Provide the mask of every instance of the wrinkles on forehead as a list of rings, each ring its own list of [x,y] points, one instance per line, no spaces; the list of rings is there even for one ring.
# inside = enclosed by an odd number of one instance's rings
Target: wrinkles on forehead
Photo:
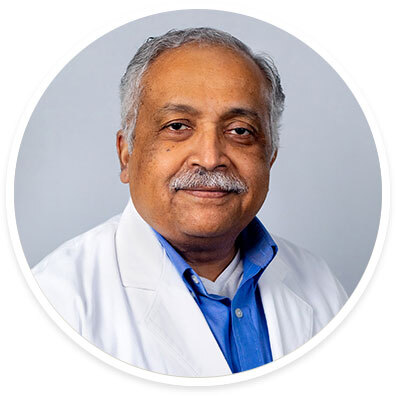
[[[223,76],[222,81],[217,81],[218,85],[222,83],[228,86],[231,84],[236,84],[247,91],[256,91],[258,85],[266,98],[271,90],[271,84],[256,63],[243,52],[223,46],[219,46],[208,44],[189,43],[177,48],[167,50],[162,53],[150,63],[141,80],[142,95],[157,87],[158,81],[163,82],[168,76],[173,77],[181,82],[185,81],[190,83],[194,80],[197,84],[202,83],[202,73],[215,73],[220,71]],[[163,74],[163,78],[155,78]]]

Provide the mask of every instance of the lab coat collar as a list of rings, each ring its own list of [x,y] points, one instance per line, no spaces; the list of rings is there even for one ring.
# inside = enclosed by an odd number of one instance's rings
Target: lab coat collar
[[[134,293],[138,292],[140,305],[139,309],[142,314],[140,323],[161,343],[169,346],[169,354],[184,367],[189,368],[192,376],[210,376],[231,374],[231,371],[202,313],[173,265],[162,248],[150,226],[142,219],[130,201],[121,217],[116,236],[116,246],[119,269],[122,282],[131,298],[135,297]],[[142,292],[146,291],[146,298],[142,298]],[[156,291],[153,299],[152,291]]]
[[[161,276],[163,251],[151,228],[142,218],[136,210],[130,198],[127,206],[122,214],[116,233],[116,250],[120,274],[123,286],[128,288],[131,287],[150,290],[156,290]]]
[[[291,352],[308,341],[313,335],[313,308],[294,290],[293,286],[288,284],[288,276],[292,271],[281,249],[273,261],[264,272],[259,281],[258,285],[266,318],[270,341],[273,361]]]

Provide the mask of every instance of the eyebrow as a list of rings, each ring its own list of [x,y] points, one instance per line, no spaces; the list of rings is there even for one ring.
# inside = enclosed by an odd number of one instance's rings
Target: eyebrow
[[[195,108],[189,105],[184,104],[172,103],[167,103],[156,112],[156,117],[160,117],[168,113],[175,112],[186,113],[193,116],[198,116],[202,114],[202,112]],[[248,108],[236,107],[231,108],[226,110],[224,114],[220,118],[225,119],[235,116],[242,116],[247,117],[256,121],[261,121],[260,114],[256,111]]]
[[[260,114],[254,110],[253,110],[246,108],[242,108],[236,107],[230,109],[226,111],[222,118],[227,118],[231,116],[243,116],[259,121],[261,120]]]
[[[188,113],[188,114],[196,116],[201,114],[201,112],[193,107],[188,105],[182,104],[168,103],[158,110],[157,115],[159,116],[172,112]]]

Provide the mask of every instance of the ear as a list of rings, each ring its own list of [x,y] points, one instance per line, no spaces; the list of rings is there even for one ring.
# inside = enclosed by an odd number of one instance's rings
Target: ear
[[[120,175],[120,179],[122,183],[129,183],[129,169],[128,171],[129,157],[128,144],[123,134],[123,130],[119,130],[117,133],[117,139],[116,143],[117,151],[119,159],[121,171]]]
[[[274,163],[276,159],[278,154],[278,150],[275,150],[273,154],[272,153],[272,157],[270,163],[270,169]]]

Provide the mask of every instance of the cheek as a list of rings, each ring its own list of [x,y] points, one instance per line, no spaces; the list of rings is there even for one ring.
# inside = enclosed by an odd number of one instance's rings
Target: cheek
[[[252,161],[252,157],[245,165],[242,177],[245,177],[248,184],[252,199],[260,201],[264,200],[268,191],[269,180],[270,172],[270,168],[269,164],[267,160],[260,157],[257,157],[255,161]]]
[[[136,188],[148,190],[144,193],[156,192],[160,191],[159,198],[162,198],[164,193],[164,188],[167,189],[169,181],[180,169],[183,165],[183,161],[180,160],[182,157],[172,145],[162,145],[159,147],[152,145],[143,151],[139,151],[137,155],[132,154],[130,174],[132,183],[135,183]]]
[[[258,180],[264,181],[268,177],[268,173],[270,168],[270,163],[267,156],[263,150],[253,150],[246,153],[241,153],[237,156],[235,156],[236,160],[237,167],[242,175],[244,177],[255,185]]]

